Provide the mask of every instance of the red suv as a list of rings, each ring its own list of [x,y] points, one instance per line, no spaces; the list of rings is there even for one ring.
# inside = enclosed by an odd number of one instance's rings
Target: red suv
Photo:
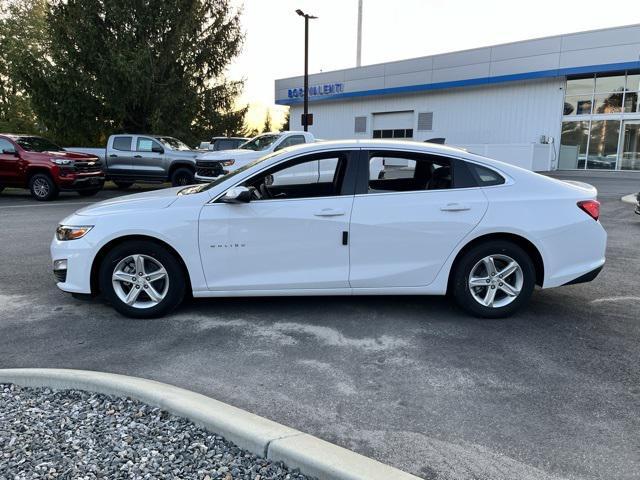
[[[105,177],[99,158],[93,155],[70,152],[41,137],[29,135],[0,134],[0,192],[6,187],[28,188],[36,200],[44,201],[55,199],[60,191],[75,191],[84,196],[93,196],[103,187]]]

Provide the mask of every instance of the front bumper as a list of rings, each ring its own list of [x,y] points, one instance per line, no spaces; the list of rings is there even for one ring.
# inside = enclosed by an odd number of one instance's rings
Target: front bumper
[[[92,245],[83,238],[69,241],[60,241],[54,236],[50,247],[53,269],[57,287],[66,292],[91,294],[91,271],[94,255],[94,249]],[[62,261],[66,261],[64,269],[60,267]]]
[[[71,190],[75,191],[82,190],[88,190],[99,189],[103,187],[105,180],[105,175],[101,172],[97,172],[94,174],[84,174],[80,175],[76,174],[66,176],[58,176],[60,190]]]

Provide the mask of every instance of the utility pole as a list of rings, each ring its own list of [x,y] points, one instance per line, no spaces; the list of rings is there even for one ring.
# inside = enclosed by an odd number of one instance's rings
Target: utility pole
[[[305,23],[305,44],[304,67],[304,111],[302,119],[302,122],[305,132],[308,131],[309,120],[308,105],[309,90],[308,77],[308,64],[309,22],[310,19],[316,19],[317,17],[307,14],[305,14],[302,10],[298,9],[296,11],[297,15],[304,17]]]
[[[361,59],[362,37],[362,20],[363,4],[363,0],[358,0],[358,13],[357,36],[357,51],[356,66],[359,67],[361,66]]]

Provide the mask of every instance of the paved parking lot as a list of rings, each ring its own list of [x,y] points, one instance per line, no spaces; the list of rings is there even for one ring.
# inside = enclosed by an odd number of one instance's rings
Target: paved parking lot
[[[48,248],[56,223],[88,200],[70,193],[54,203],[39,204],[20,191],[7,189],[0,197],[0,367],[50,367],[92,369],[150,378],[189,388],[328,440],[429,479],[633,479],[640,470],[640,312],[640,218],[618,198],[639,188],[636,183],[597,179],[592,182],[602,186],[602,221],[609,233],[608,264],[594,283],[534,293],[529,309],[509,320],[489,321],[466,317],[441,298],[402,297],[218,299],[191,302],[167,318],[148,321],[127,320],[99,302],[80,302],[54,288]],[[122,194],[108,189],[90,202]]]

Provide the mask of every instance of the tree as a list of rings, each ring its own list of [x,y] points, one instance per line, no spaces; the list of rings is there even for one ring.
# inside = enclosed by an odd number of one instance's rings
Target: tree
[[[288,109],[283,123],[280,128],[281,133],[282,132],[290,130],[290,112]]]
[[[269,109],[267,111],[264,124],[262,130],[263,133],[272,131],[272,127],[271,116]]]
[[[190,143],[219,134],[230,132],[242,125],[246,109],[234,109],[234,101],[242,88],[242,82],[228,81],[224,76],[225,67],[239,53],[243,39],[239,19],[239,12],[232,8],[230,0],[147,0],[139,2],[124,0],[21,0],[26,3],[43,4],[45,28],[41,39],[34,45],[29,45],[30,39],[25,36],[19,37],[18,46],[23,53],[13,74],[22,89],[30,92],[31,104],[38,117],[61,144],[102,144],[108,135],[115,132],[142,132],[174,135]]]
[[[43,2],[23,1],[8,2],[0,0],[0,60],[0,132],[9,132],[41,133],[42,129],[31,106],[30,98],[14,79],[14,73],[17,67],[15,60],[20,54],[17,38],[29,38],[29,45],[36,43],[41,36],[43,15]]]

